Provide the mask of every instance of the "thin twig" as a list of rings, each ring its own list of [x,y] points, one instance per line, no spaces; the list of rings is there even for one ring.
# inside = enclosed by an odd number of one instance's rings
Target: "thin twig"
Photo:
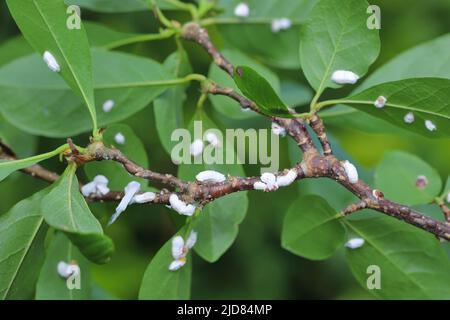
[[[317,114],[318,113],[313,113],[309,119],[309,124],[316,134],[321,144],[323,150],[323,154],[326,155],[331,155],[333,152],[330,144],[327,137],[323,121],[322,120]]]

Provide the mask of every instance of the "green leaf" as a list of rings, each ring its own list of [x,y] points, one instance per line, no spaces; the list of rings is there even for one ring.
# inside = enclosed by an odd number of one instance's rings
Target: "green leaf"
[[[224,13],[213,19],[217,21],[219,31],[224,37],[230,47],[234,47],[269,64],[280,68],[295,69],[299,69],[298,53],[300,24],[304,22],[314,4],[318,1],[316,0],[297,0],[293,2],[289,1],[265,0],[249,0],[244,2],[249,5],[250,11],[249,18],[241,19],[234,16],[234,9],[241,0],[220,0],[219,5],[224,8]],[[277,33],[272,32],[271,27],[272,19],[289,18],[292,23],[292,27]]]
[[[150,0],[89,0],[65,0],[66,3],[70,5],[77,5],[90,10],[98,12],[109,13],[120,13],[151,10],[151,4]],[[156,0],[159,8],[164,10],[169,9],[175,9],[172,5],[168,4],[163,0]]]
[[[204,259],[210,262],[215,262],[230,248],[237,236],[238,232],[238,227],[245,217],[248,205],[248,200],[246,192],[239,192],[217,199],[213,202],[205,206],[203,210],[195,220],[193,229],[198,232],[198,240],[194,248],[197,253]],[[242,176],[246,176],[241,164],[207,164],[203,162],[202,164],[180,164],[178,174],[181,179],[190,180],[195,180],[195,176],[201,171],[210,170],[218,171],[225,175]],[[209,129],[217,129],[217,125],[200,109],[195,115],[189,127],[192,141],[197,138],[201,139]],[[224,160],[226,155],[236,151],[228,149],[225,141],[221,141],[223,145],[219,148],[215,148],[214,154],[221,153]],[[201,121],[203,131],[196,137],[194,127],[194,121]],[[204,155],[208,154],[211,147],[206,144]]]
[[[450,299],[450,287],[446,284],[450,283],[450,263],[439,243],[434,236],[414,227],[388,217],[377,217],[352,221],[346,220],[347,226],[360,237],[365,240],[365,244],[357,249],[347,249],[347,260],[354,275],[361,285],[366,289],[369,275],[367,268],[372,265],[379,266],[381,274],[381,289],[370,290],[371,293],[380,298],[387,299]]]
[[[450,130],[449,122],[450,118],[450,79],[434,78],[419,78],[415,79],[408,79],[385,83],[372,87],[343,100],[354,108],[369,113],[374,116],[388,121],[400,127],[429,137],[442,136],[450,136]],[[387,100],[385,107],[379,109],[374,106],[374,102],[380,96],[384,96]],[[427,120],[431,121],[438,128],[434,131],[431,131],[424,125]],[[404,117],[411,112],[414,116],[414,121],[411,123],[406,123]]]
[[[74,245],[78,247],[78,248],[83,254],[87,258],[91,261],[97,264],[104,264],[109,262],[114,251],[115,250],[113,241],[109,237],[102,234],[93,233],[89,234],[80,234],[67,232],[66,234]]]
[[[34,50],[22,36],[17,36],[12,38],[11,38],[4,42],[0,47],[0,67],[20,57],[28,55],[34,52]]]
[[[91,289],[90,284],[89,263],[79,251],[63,233],[56,233],[49,246],[43,267],[42,267],[36,287],[36,300],[85,300],[89,299]],[[59,262],[71,263],[75,263],[79,266],[80,270],[79,280],[80,288],[69,289],[66,282],[71,280],[74,285],[76,280],[69,279],[67,280],[58,274],[57,267]]]
[[[178,86],[169,89],[154,101],[154,112],[157,132],[161,142],[166,152],[170,155],[175,143],[171,141],[172,132],[176,129],[182,127],[184,122],[183,115],[183,104],[186,98],[186,86]],[[177,51],[169,56],[164,63],[165,67],[172,72],[175,77],[183,77],[192,72],[188,57],[185,51]]]
[[[0,299],[31,299],[34,295],[34,285],[38,278],[40,267],[44,260],[44,241],[47,229],[47,225],[45,224],[40,211],[40,203],[46,193],[46,189],[35,194],[31,197],[23,200],[18,203],[8,212],[0,216],[0,284]]]
[[[72,163],[67,168],[63,174],[42,201],[41,209],[46,222],[51,226],[66,233],[71,240],[87,258],[96,263],[104,263],[108,262],[114,249],[111,239],[103,235],[103,229],[98,221],[91,212],[84,198],[79,191],[79,185],[75,173],[76,169],[76,165]]]
[[[25,38],[42,56],[44,52],[49,51],[55,58],[61,69],[60,73],[66,82],[81,98],[88,108],[93,124],[96,131],[97,125],[92,76],[92,65],[89,45],[85,31],[81,24],[81,29],[71,29],[67,27],[67,10],[63,0],[8,0],[7,3],[10,11]],[[76,49],[73,47],[76,43]]]
[[[0,182],[4,179],[9,175],[14,172],[31,166],[41,161],[48,159],[57,155],[67,149],[67,144],[60,147],[50,152],[49,152],[31,157],[18,160],[0,160]]]
[[[233,63],[233,65],[246,65],[254,69],[266,79],[278,93],[280,86],[278,77],[269,69],[258,63],[254,60],[243,54],[238,51],[226,49],[222,51],[223,55]],[[210,95],[209,98],[215,110],[216,110],[223,116],[234,119],[245,119],[257,117],[258,115],[251,111],[247,111],[242,110],[239,104],[227,97]],[[212,63],[209,70],[208,77],[209,78],[222,86],[231,88],[240,92],[232,78],[213,63]]]
[[[103,142],[108,146],[112,146],[118,149],[129,158],[143,167],[148,167],[148,157],[144,145],[129,126],[121,124],[115,124],[108,127],[107,129],[103,134]],[[101,162],[93,162],[87,163],[84,167],[88,179],[93,180],[96,175],[103,175],[109,179],[108,187],[112,190],[122,190],[130,181],[139,181],[143,187],[148,184],[148,180],[137,178],[127,173],[120,164],[110,161],[103,161]],[[125,142],[122,146],[115,141],[115,136],[118,134],[122,134],[125,138]]]
[[[295,107],[304,105],[310,102],[312,97],[312,91],[306,86],[299,83],[299,82],[287,79],[282,79],[281,82],[280,95],[283,101],[285,101],[288,106]]]
[[[248,207],[248,202],[246,194],[237,193],[233,193],[215,201],[204,208],[194,223],[194,230],[199,233],[199,238],[198,242],[194,248],[196,253],[208,262],[212,263],[218,260],[231,246],[234,242],[239,232],[239,225],[244,220]]]
[[[83,197],[79,191],[79,186],[77,178],[75,174],[76,169],[76,165],[72,163],[67,168],[61,177],[49,193],[44,199],[42,205],[42,209],[46,222],[59,230],[75,233],[86,233],[84,234],[95,233],[102,234],[103,230],[100,224],[90,211]]]
[[[387,82],[411,78],[437,77],[450,79],[450,66],[448,57],[448,53],[450,49],[450,33],[419,45],[400,54],[371,74],[356,90],[358,92],[382,83]]]
[[[38,141],[38,137],[31,135],[20,130],[11,124],[0,114],[0,141],[8,146],[14,146],[14,152],[19,158],[23,158],[28,157],[35,154],[37,147]],[[0,147],[0,153],[1,151],[1,145]]]
[[[351,128],[363,132],[381,134],[394,134],[403,135],[407,134],[411,136],[411,132],[397,126],[380,118],[376,118],[369,114],[348,106],[346,105],[338,105],[321,111],[320,110],[320,115],[325,124],[331,126]]]
[[[328,204],[326,200],[320,197],[311,195],[301,197],[294,202],[289,209],[286,215],[283,223],[282,238],[282,247],[291,252],[300,256],[313,260],[323,260],[328,258],[333,255],[336,250],[344,244],[345,229],[337,216],[336,211]]]
[[[251,68],[246,66],[238,66],[234,72],[233,79],[238,87],[246,97],[254,101],[263,113],[273,116],[284,116],[289,115],[289,109],[279,97],[268,81]]]
[[[64,137],[71,136],[90,130],[90,121],[88,115],[82,112],[82,106],[64,82],[56,75],[47,70],[39,57],[32,55],[17,60],[0,69],[0,111],[12,124],[29,133],[50,137]],[[98,50],[93,50],[94,74],[94,84],[96,92],[96,103],[99,126],[104,126],[108,124],[120,121],[141,110],[160,94],[166,90],[167,86],[161,84],[172,78],[163,66],[153,60],[122,53]],[[109,112],[104,112],[102,106],[106,100],[114,100],[114,108]]]
[[[148,36],[148,34],[127,33],[112,29],[105,25],[90,21],[85,21],[83,24],[85,28],[88,39],[91,46],[100,48],[109,49],[131,43]],[[21,57],[26,56],[34,52],[34,50],[28,43],[23,36],[17,36],[10,39],[0,46],[0,67]]]
[[[107,49],[116,47],[122,44],[127,44],[130,40],[144,35],[132,33],[128,33],[117,31],[106,26],[102,24],[88,21],[84,23],[84,24],[89,41],[92,47],[104,48]]]
[[[356,88],[355,92],[360,92],[366,89],[385,82],[394,81],[410,78],[427,77],[431,77],[450,78],[450,66],[443,57],[446,57],[447,53],[450,49],[450,34],[447,34],[408,50],[394,58],[369,76],[361,85]],[[369,132],[388,132],[399,133],[395,131],[396,127],[384,121],[380,121],[360,112],[360,111],[347,106],[337,106],[339,107],[320,112],[323,119],[329,118],[335,120],[332,118],[341,118],[343,122],[349,124],[351,121],[351,127],[358,127],[366,131],[369,126]]]
[[[438,195],[441,190],[442,184],[441,179],[437,171],[428,164],[416,156],[406,153],[398,151],[394,151],[386,154],[377,167],[375,175],[375,185],[384,193],[386,197],[394,201],[411,205],[416,205],[429,203]],[[427,181],[426,186],[422,188],[416,186],[416,181],[418,176],[425,176]]]
[[[144,274],[139,293],[139,300],[185,300],[190,298],[192,265],[192,254],[188,255],[186,264],[180,269],[176,271],[170,271],[169,266],[173,259],[171,252],[172,238],[166,242],[156,254],[148,266]],[[178,234],[183,236],[183,229]]]
[[[337,70],[349,70],[361,77],[367,72],[369,67],[377,58],[380,48],[380,42],[377,28],[372,30],[367,27],[368,16],[366,12],[369,5],[365,0],[350,0],[346,1],[336,0],[320,0],[312,10],[307,21],[302,28],[300,39],[300,60],[303,71],[307,79],[319,95],[328,87],[335,88],[341,87],[330,80],[333,72]]]

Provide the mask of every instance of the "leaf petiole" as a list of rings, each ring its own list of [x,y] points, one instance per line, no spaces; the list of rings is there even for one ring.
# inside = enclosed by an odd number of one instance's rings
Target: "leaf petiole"
[[[136,43],[144,42],[149,41],[162,40],[167,39],[171,37],[176,34],[176,31],[172,29],[165,29],[167,30],[163,30],[159,33],[153,34],[148,34],[136,35],[136,36],[125,39],[119,40],[108,45],[103,48],[110,50],[119,47]]]

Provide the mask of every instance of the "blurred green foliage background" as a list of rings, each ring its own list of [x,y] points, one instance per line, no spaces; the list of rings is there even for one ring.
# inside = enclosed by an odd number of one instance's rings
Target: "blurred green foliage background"
[[[280,245],[280,234],[283,215],[290,203],[301,193],[312,187],[310,182],[302,182],[274,193],[249,193],[250,206],[235,243],[217,263],[211,265],[194,256],[192,298],[205,299],[227,298],[240,299],[347,299],[371,299],[370,295],[357,284],[343,260],[343,250],[326,262],[313,262],[297,257],[282,249]],[[129,209],[118,222],[106,231],[116,243],[116,252],[110,264],[102,266],[93,266],[92,271],[95,283],[94,298],[136,299],[144,270],[158,249],[176,231],[172,220],[176,214],[162,206],[134,206]],[[370,70],[374,70],[403,51],[425,41],[433,39],[450,31],[450,0],[380,0],[371,2],[380,6],[382,11],[382,27],[381,31],[382,47],[380,57]],[[366,170],[370,181],[371,171],[388,150],[397,149],[416,154],[436,168],[445,180],[449,173],[450,156],[448,139],[431,140],[410,134],[390,135],[369,133],[343,126],[334,125],[329,128],[335,142]],[[153,110],[150,106],[126,120],[146,145],[152,169],[176,174],[176,168],[162,148],[155,130]],[[99,22],[121,31],[136,32],[157,32],[158,25],[150,11],[126,14],[99,14],[83,10],[83,18]],[[45,186],[44,183],[17,172],[0,185],[0,213],[5,212],[17,202]],[[16,143],[13,147],[23,156],[46,151],[64,142],[58,139],[35,138],[23,133],[14,137]],[[120,49],[139,55],[148,56],[161,62],[176,48],[172,40],[126,46]],[[0,2],[0,44],[20,33],[9,14],[5,4]],[[210,61],[206,54],[193,44],[185,43],[196,72],[207,74]],[[314,188],[325,190],[331,198],[344,194],[340,188],[329,182],[320,180],[312,183]],[[114,210],[114,204],[93,204],[93,209],[100,219],[106,219]],[[194,84],[189,89],[189,99],[186,105],[187,113],[192,110],[198,95],[198,87]],[[277,74],[306,83],[300,71],[276,70]],[[288,143],[283,140],[281,146],[281,167],[289,166]],[[61,172],[64,165],[51,159],[43,164]],[[215,42],[224,45],[224,41],[213,28],[212,33]],[[258,167],[253,165],[245,168],[248,175],[258,173]],[[268,121],[257,121],[243,126],[268,126]],[[87,143],[87,135],[72,138],[79,144]],[[176,19],[187,19],[182,13],[170,13],[170,17]],[[337,200],[344,206],[352,197]],[[332,90],[327,92],[328,97],[333,97],[338,93]],[[0,119],[0,127],[9,125]],[[211,112],[213,118],[219,116]]]

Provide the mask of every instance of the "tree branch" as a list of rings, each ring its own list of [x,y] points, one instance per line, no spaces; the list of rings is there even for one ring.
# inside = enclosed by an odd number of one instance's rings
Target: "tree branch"
[[[29,175],[50,183],[52,183],[59,179],[59,175],[56,173],[48,170],[39,165],[35,165],[30,167],[19,170]],[[17,157],[10,147],[0,142],[0,160],[17,160]]]
[[[327,139],[323,123],[317,115],[313,114],[309,121],[310,125],[319,138],[323,149],[323,155],[319,153],[308,132],[304,120],[300,118],[291,119],[272,117],[267,117],[286,129],[287,133],[295,140],[303,152],[303,160],[293,168],[276,173],[277,176],[284,175],[290,170],[294,170],[297,175],[296,179],[325,177],[335,180],[359,198],[361,202],[350,206],[343,210],[344,215],[366,208],[373,209],[432,233],[439,237],[450,241],[450,224],[437,221],[418,212],[406,206],[387,200],[380,191],[374,190],[362,181],[351,183],[341,162],[332,154],[331,147]],[[169,174],[158,173],[142,167],[129,159],[118,150],[105,147],[102,142],[95,141],[88,146],[86,152],[80,152],[75,148],[64,156],[81,164],[91,161],[103,161],[108,160],[120,163],[129,174],[175,188],[183,200],[190,203],[199,203],[200,207],[209,202],[231,193],[254,189],[254,183],[260,181],[260,177],[237,177],[229,176],[226,181],[218,183],[204,183],[197,181],[189,182],[181,180]],[[211,56],[216,64],[229,74],[233,74],[234,67],[219,53],[210,40],[206,30],[193,23],[189,23],[183,27],[182,36],[201,45]],[[211,94],[227,96],[239,103],[242,108],[249,108],[256,112],[261,113],[257,105],[230,88],[223,88],[212,82],[206,91]],[[57,179],[58,175],[38,166],[34,166],[21,171],[52,183]],[[90,201],[119,201],[123,196],[122,192],[113,191],[101,197],[96,195],[86,198]],[[151,203],[168,204],[171,192],[165,189],[157,194],[156,199]],[[7,146],[1,148],[0,156],[4,159],[14,160],[15,156]]]
[[[329,155],[333,154],[331,146],[328,140],[325,130],[324,124],[322,120],[317,114],[318,113],[313,113],[311,117],[309,119],[309,124],[310,126],[316,134],[321,144],[323,150],[323,154],[325,155]]]
[[[407,206],[395,203],[384,198],[381,192],[374,190],[362,181],[355,183],[350,182],[340,161],[332,155],[332,150],[327,138],[323,123],[319,116],[314,113],[310,119],[310,125],[317,135],[322,146],[324,154],[323,156],[319,154],[310,137],[301,119],[270,118],[286,129],[290,136],[294,138],[304,153],[301,167],[304,177],[327,177],[335,180],[361,199],[366,204],[368,208],[381,212],[427,231],[445,239],[450,241],[450,225],[435,220],[420,213],[415,211]],[[208,53],[212,56],[216,64],[232,76],[234,68],[217,50],[211,42],[208,35],[207,31],[194,23],[190,23],[183,28],[182,37],[188,40],[196,42],[206,49]],[[249,108],[256,112],[260,113],[257,104],[228,88],[221,88],[213,84],[209,91],[212,94],[218,94],[227,96],[238,102],[242,108]]]

